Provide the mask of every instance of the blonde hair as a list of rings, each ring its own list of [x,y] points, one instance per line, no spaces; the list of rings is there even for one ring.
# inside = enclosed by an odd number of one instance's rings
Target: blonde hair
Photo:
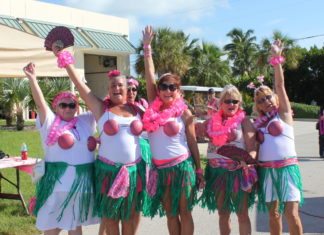
[[[278,103],[279,101],[277,94],[274,93],[271,88],[265,85],[261,85],[261,86],[255,89],[254,94],[254,100],[253,111],[259,114],[261,114],[263,115],[264,113],[259,107],[257,103],[258,98],[261,96],[263,96],[271,94],[275,97],[276,102]]]
[[[219,104],[222,104],[227,94],[228,95],[233,95],[233,96],[237,97],[241,104],[242,102],[242,96],[238,89],[237,88],[237,87],[231,84],[230,85],[226,85],[223,89],[220,95],[219,102]]]

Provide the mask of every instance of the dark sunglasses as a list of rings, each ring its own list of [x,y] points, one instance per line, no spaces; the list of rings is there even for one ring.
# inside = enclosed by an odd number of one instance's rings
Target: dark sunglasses
[[[266,100],[271,100],[273,96],[274,95],[267,95],[257,100],[258,105],[259,104],[263,104]]]
[[[238,104],[240,101],[239,100],[231,99],[227,99],[223,101],[225,104]]]
[[[132,91],[133,92],[137,92],[137,88],[133,87],[129,87],[127,90],[128,92]]]
[[[58,106],[62,109],[64,109],[68,107],[71,109],[75,109],[76,107],[76,103],[59,103],[59,105]]]
[[[177,85],[173,84],[167,84],[163,83],[159,85],[159,90],[165,91],[169,89],[169,90],[173,92],[174,91],[178,89]]]

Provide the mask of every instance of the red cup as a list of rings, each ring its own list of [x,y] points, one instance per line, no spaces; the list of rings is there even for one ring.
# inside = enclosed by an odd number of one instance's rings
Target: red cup
[[[23,160],[27,160],[28,158],[28,152],[26,151],[21,151],[21,159]]]

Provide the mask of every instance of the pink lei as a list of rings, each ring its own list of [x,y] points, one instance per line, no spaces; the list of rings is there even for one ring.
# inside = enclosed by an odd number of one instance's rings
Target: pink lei
[[[221,110],[214,114],[210,120],[207,125],[207,132],[208,136],[212,139],[212,143],[217,146],[221,146],[227,143],[228,138],[231,131],[237,128],[245,117],[245,112],[240,109],[239,109],[234,116],[230,117],[226,120],[223,123],[223,117],[222,119],[223,111]]]
[[[55,118],[55,119],[52,125],[51,125],[49,133],[47,137],[46,143],[48,146],[53,145],[55,144],[59,137],[64,131],[72,129],[76,124],[78,119],[75,117],[65,125],[61,127],[60,128],[60,124],[62,120],[57,114]]]
[[[266,125],[273,117],[277,115],[278,111],[277,109],[273,109],[273,110],[269,112],[264,115],[259,116],[254,122],[253,125],[256,129],[260,129],[259,128]]]
[[[148,132],[152,132],[156,130],[161,126],[162,126],[167,122],[169,118],[173,117],[177,117],[181,116],[184,111],[188,109],[187,105],[184,103],[183,99],[180,98],[174,101],[172,105],[168,108],[161,111],[161,106],[162,108],[163,103],[159,97],[157,97],[150,105],[146,111],[143,117],[143,119],[144,129],[148,131]]]

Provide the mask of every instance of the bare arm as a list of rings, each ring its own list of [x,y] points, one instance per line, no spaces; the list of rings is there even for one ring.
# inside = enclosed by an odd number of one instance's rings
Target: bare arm
[[[151,52],[151,49],[147,47],[149,46],[150,48],[152,40],[154,36],[153,28],[150,26],[146,26],[143,32],[143,36],[144,54],[145,75],[146,81],[146,86],[148,99],[149,103],[153,101],[157,95],[157,89],[155,80],[154,75],[155,75],[155,71],[154,64]]]
[[[66,68],[67,73],[79,92],[81,97],[85,102],[88,107],[94,115],[96,120],[98,121],[100,117],[101,117],[104,111],[104,105],[102,101],[94,95],[90,89],[81,79],[77,73],[73,65],[68,65]]]
[[[256,133],[252,123],[250,119],[247,117],[246,116],[242,123],[243,133],[246,149],[249,154],[255,159],[256,159],[257,153],[256,137]]]
[[[188,146],[195,163],[196,169],[201,171],[200,156],[200,155],[196,139],[195,130],[194,117],[189,109],[183,112],[182,118],[185,123],[186,137]],[[205,186],[205,181],[202,172],[196,172],[197,179],[198,184],[198,188],[201,189]]]
[[[288,96],[286,92],[284,78],[283,70],[281,64],[279,64],[274,66],[275,87],[275,90],[278,96],[279,100],[279,114],[282,119],[287,123],[291,125],[292,125],[293,121],[290,102]],[[281,41],[277,40],[273,46],[272,44],[272,51],[271,49],[272,56],[281,56],[282,50],[282,45]]]
[[[35,65],[32,63],[28,63],[23,69],[24,72],[29,80],[29,84],[31,89],[33,98],[36,104],[38,111],[39,119],[41,124],[43,124],[46,118],[48,109],[48,105],[46,102],[42,92],[37,81],[35,69]]]

